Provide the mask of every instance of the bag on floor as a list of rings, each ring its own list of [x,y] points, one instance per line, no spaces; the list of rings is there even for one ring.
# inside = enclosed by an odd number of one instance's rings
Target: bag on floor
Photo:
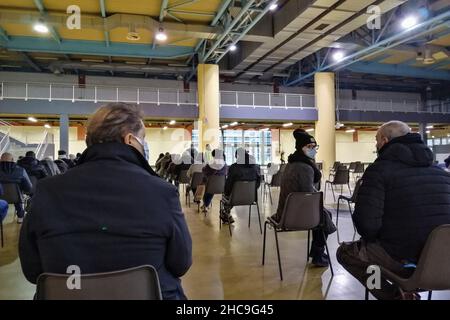
[[[203,199],[205,192],[206,188],[207,187],[203,184],[197,186],[196,192],[194,196],[194,202],[199,202]]]

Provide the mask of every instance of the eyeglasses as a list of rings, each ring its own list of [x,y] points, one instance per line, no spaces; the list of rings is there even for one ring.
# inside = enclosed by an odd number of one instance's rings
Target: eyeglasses
[[[319,145],[314,145],[316,146],[310,146],[312,147],[308,146],[308,148],[312,149],[319,150]]]

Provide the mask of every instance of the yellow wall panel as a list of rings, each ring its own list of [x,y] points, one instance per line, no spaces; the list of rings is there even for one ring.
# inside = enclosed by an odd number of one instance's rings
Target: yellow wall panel
[[[106,0],[106,8],[108,13],[115,13],[113,12],[119,13],[140,14],[154,16],[159,16],[161,0],[130,0],[126,1],[122,0]]]
[[[9,7],[33,9],[33,10],[37,8],[36,7],[33,0],[1,0],[0,3],[1,6],[5,7]]]
[[[33,30],[33,26],[30,24],[31,25],[15,24],[2,24],[3,29],[5,30],[8,35],[13,36],[22,36],[43,37],[51,37],[50,33],[46,34],[39,33]]]
[[[58,28],[57,31],[61,38],[65,39],[80,40],[102,41],[104,41],[104,35],[103,31],[92,29],[76,29],[70,30],[66,28]]]
[[[100,13],[100,2],[91,0],[43,0],[43,5],[47,11],[58,11],[67,12],[67,7],[71,5],[77,5],[81,8],[81,13],[85,12],[86,13]],[[104,1],[108,3],[108,0]]]

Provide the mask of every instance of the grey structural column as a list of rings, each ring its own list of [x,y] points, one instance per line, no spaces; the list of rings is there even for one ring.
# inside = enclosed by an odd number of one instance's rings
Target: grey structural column
[[[59,150],[65,150],[68,154],[69,152],[69,118],[68,114],[61,114],[60,117],[60,145]]]
[[[427,143],[428,136],[426,132],[427,131],[426,126],[427,128],[427,123],[419,123],[419,133],[422,137],[422,138],[426,145]]]

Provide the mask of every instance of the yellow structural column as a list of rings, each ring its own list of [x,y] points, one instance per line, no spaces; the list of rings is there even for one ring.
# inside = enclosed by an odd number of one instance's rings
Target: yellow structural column
[[[219,71],[218,65],[212,64],[199,64],[197,69],[198,91],[198,96],[199,114],[198,125],[199,149],[204,152],[206,144],[210,144],[212,149],[220,147],[220,112]]]
[[[324,73],[315,73],[315,92],[316,106],[318,110],[318,120],[315,126],[315,138],[320,146],[316,160],[319,162],[323,162],[323,171],[326,177],[328,177],[330,167],[333,166],[336,159],[336,146],[335,125],[336,121],[335,108],[336,99],[335,94],[335,77],[334,73],[324,72]]]

